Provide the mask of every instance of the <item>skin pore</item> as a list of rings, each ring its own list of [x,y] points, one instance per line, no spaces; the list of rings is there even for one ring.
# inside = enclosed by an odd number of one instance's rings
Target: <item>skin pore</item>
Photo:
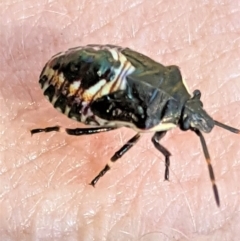
[[[197,136],[193,133],[172,129],[160,142],[171,152],[169,182],[164,181],[164,158],[153,146],[150,134],[144,134],[140,141],[124,157],[119,160],[94,188],[88,184],[106,164],[114,153],[136,133],[132,129],[121,129],[96,135],[76,137],[60,133],[43,133],[30,137],[30,129],[58,125],[69,128],[84,127],[81,123],[74,122],[55,110],[44,97],[38,84],[38,78],[44,65],[53,55],[72,47],[89,44],[114,44],[133,48],[166,65],[179,65],[191,92],[197,89],[201,90],[204,107],[213,118],[236,128],[240,127],[240,61],[239,17],[240,7],[237,0],[218,3],[212,1],[196,2],[186,1],[129,1],[53,1],[49,2],[32,0],[7,0],[0,4],[1,31],[0,46],[1,55],[0,80],[0,196],[0,240],[174,240],[236,240],[240,235],[240,174],[239,163],[240,157],[239,136],[216,127],[208,134],[204,134],[209,150],[221,201],[221,208],[216,207],[208,174],[207,165]]]

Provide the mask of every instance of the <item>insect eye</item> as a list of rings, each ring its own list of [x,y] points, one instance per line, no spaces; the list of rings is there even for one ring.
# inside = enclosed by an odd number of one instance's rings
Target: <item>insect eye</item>
[[[190,118],[186,115],[185,115],[183,120],[180,124],[180,128],[185,131],[188,130],[189,130],[191,122]]]
[[[201,94],[200,90],[196,89],[195,91],[194,89],[193,96],[194,99],[199,99],[200,101],[201,96]]]

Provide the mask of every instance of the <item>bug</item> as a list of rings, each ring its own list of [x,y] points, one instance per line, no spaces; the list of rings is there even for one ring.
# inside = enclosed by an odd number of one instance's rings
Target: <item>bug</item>
[[[165,158],[165,180],[169,180],[170,153],[160,142],[168,130],[177,127],[184,131],[191,130],[199,137],[206,160],[216,202],[219,207],[220,201],[210,157],[204,137],[202,132],[209,133],[215,125],[240,135],[240,130],[234,128],[212,119],[203,108],[201,100],[201,92],[197,90],[190,94],[177,66],[165,66],[140,53],[127,48],[110,45],[88,45],[86,46],[73,48],[55,55],[47,62],[40,75],[39,82],[44,94],[55,108],[69,117],[92,127],[71,129],[56,126],[31,130],[31,134],[64,130],[67,134],[78,136],[95,134],[110,131],[122,127],[126,127],[134,129],[138,133],[129,140],[113,155],[105,166],[91,182],[90,185],[94,186],[105,173],[110,170],[112,164],[124,155],[132,146],[136,144],[144,132],[154,132],[151,140],[156,149],[162,153]]]

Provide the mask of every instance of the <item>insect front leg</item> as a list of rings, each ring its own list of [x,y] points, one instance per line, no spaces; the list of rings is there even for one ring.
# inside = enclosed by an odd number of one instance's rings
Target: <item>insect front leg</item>
[[[169,173],[170,159],[171,153],[163,146],[158,142],[165,136],[166,132],[167,131],[163,131],[161,132],[156,132],[152,138],[152,141],[156,149],[162,153],[164,155],[165,159],[165,180],[169,180]]]
[[[133,137],[122,147],[113,155],[108,163],[100,172],[91,182],[90,185],[92,185],[94,187],[100,178],[108,171],[109,171],[114,162],[115,162],[120,158],[132,147],[136,144],[140,137],[140,134],[138,133]]]
[[[65,132],[70,135],[74,135],[77,136],[82,135],[86,135],[97,134],[97,133],[110,131],[117,128],[111,127],[106,127],[88,128],[77,128],[73,129],[65,128],[58,126],[52,126],[54,127],[49,127],[43,128],[33,129],[30,131],[32,135],[37,133],[46,132],[50,132],[54,131],[59,132]]]

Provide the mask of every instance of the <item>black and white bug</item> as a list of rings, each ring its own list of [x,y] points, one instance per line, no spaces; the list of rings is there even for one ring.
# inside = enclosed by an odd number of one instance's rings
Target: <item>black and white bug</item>
[[[84,47],[77,47],[53,56],[47,63],[41,73],[39,82],[44,93],[54,107],[71,118],[88,125],[97,127],[85,128],[70,129],[57,126],[31,130],[31,134],[63,130],[70,135],[86,135],[109,131],[122,127],[128,127],[133,129],[138,133],[113,155],[110,160],[98,175],[90,183],[93,187],[103,175],[110,169],[111,165],[126,153],[139,139],[143,132],[154,132],[152,139],[154,146],[165,156],[165,180],[169,180],[170,152],[159,143],[168,130],[178,126],[182,131],[191,130],[199,136],[208,167],[216,202],[220,206],[219,194],[215,182],[215,178],[208,151],[202,132],[209,133],[215,125],[240,135],[240,130],[231,127],[212,119],[203,108],[200,90],[195,90],[192,96],[188,91],[177,66],[165,66],[140,53],[127,48],[109,45],[88,45]]]

